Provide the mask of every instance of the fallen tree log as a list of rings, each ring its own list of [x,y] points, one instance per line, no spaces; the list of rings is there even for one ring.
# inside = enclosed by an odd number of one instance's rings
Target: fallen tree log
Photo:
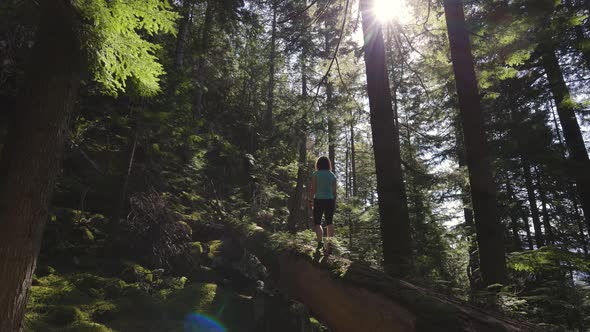
[[[257,255],[267,268],[279,287],[286,292],[288,296],[299,301],[305,305],[334,332],[380,331],[495,331],[522,331],[541,330],[536,326],[512,320],[497,313],[484,310],[452,298],[392,277],[379,270],[339,257],[321,257],[314,254],[314,248],[290,234],[271,234],[258,226],[236,222],[228,222],[228,229],[240,242],[244,247]]]

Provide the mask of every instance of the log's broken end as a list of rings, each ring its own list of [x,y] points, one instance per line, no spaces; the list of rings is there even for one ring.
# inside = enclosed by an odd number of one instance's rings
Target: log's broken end
[[[289,294],[309,307],[314,314],[322,318],[333,331],[415,331],[416,316],[398,304],[393,302],[381,295],[373,293],[363,288],[356,287],[347,284],[341,280],[336,280],[330,272],[316,267],[311,262],[291,254],[285,253],[280,256],[280,270],[279,285],[285,288]]]

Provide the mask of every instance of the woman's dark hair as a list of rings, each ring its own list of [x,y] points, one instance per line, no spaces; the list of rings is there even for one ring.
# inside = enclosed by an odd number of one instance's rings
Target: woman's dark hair
[[[315,167],[316,167],[316,170],[331,170],[331,163],[329,159],[327,157],[323,156],[317,159]]]

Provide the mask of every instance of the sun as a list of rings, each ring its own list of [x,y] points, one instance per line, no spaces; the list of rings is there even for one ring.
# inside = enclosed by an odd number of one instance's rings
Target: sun
[[[410,17],[409,10],[405,0],[374,0],[373,10],[379,22],[383,24],[389,23],[393,21],[400,23],[405,23],[409,21]]]

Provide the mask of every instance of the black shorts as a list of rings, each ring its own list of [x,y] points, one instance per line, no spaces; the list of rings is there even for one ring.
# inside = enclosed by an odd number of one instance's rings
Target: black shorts
[[[335,209],[335,199],[314,199],[314,206],[313,211],[314,223],[317,225],[321,225],[322,217],[325,213],[325,225],[331,225],[333,222],[333,217]]]

